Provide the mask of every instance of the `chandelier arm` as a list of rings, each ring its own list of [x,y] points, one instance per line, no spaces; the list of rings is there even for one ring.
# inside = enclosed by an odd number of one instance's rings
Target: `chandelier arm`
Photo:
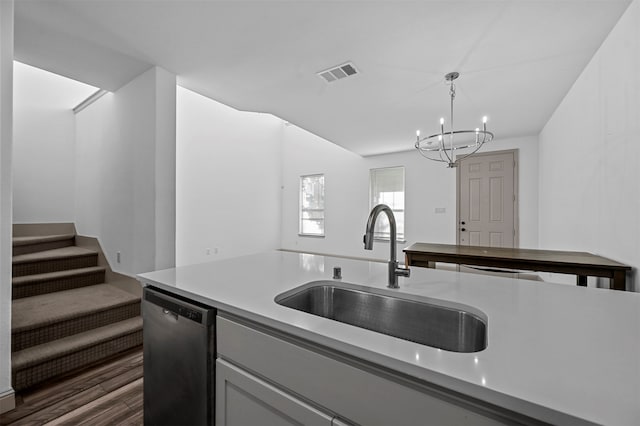
[[[442,157],[442,152],[441,150],[437,150],[440,158],[437,158],[433,156],[434,154],[434,150],[424,150],[419,147],[419,142],[416,142],[415,146],[420,154],[422,156],[427,159],[438,162],[450,163],[450,161]]]
[[[414,145],[425,151],[437,151],[445,149],[445,145],[441,141],[441,134],[435,134],[419,139]],[[494,136],[492,132],[481,130],[477,132],[474,130],[459,130],[452,132],[456,135],[469,134],[475,134],[479,135],[482,134],[483,139],[478,141],[478,143],[473,142],[462,146],[454,146],[453,149],[455,151],[460,149],[473,148],[477,146],[491,141]],[[438,142],[428,142],[436,138],[438,138]],[[448,154],[451,148],[446,148]],[[422,147],[423,142],[427,147]]]
[[[440,150],[440,156],[443,162],[452,162],[453,150],[451,152],[451,157],[448,153],[446,147],[444,147],[444,142],[442,145],[443,149]],[[443,152],[447,160],[443,159],[442,156]]]
[[[487,135],[486,130],[483,134],[483,139],[481,143],[478,144],[481,146],[486,142],[487,142]]]
[[[444,159],[442,154],[443,152],[443,150],[439,150],[440,161],[445,162],[446,162],[448,161]],[[446,151],[444,151],[445,153],[446,156]]]
[[[423,157],[432,161],[442,162],[446,162],[444,160],[436,158],[429,157],[429,156],[424,154],[424,152],[419,149],[418,150],[418,151]]]
[[[474,154],[483,146],[484,142],[483,140],[483,143],[479,144],[477,148],[476,148],[471,152],[464,155],[456,159],[455,163],[456,163]]]
[[[442,135],[437,134],[417,140],[414,145],[423,157],[433,161],[448,163],[449,167],[454,167],[462,160],[474,154],[482,147],[484,143],[492,141],[494,136],[490,131],[481,131],[477,132],[469,130],[462,130],[460,131],[455,131],[455,134],[474,133],[479,136],[482,132],[482,140],[478,139],[478,144],[474,143],[473,145],[467,145],[459,147],[454,147],[450,158],[448,150],[443,149],[443,144],[441,140],[438,143],[437,148],[433,149],[422,148],[420,144],[431,139]],[[453,156],[454,158],[455,151],[463,149],[473,149],[472,151],[466,154],[462,155],[454,161]],[[438,151],[440,159],[433,157],[435,151]]]
[[[441,130],[441,133],[439,143],[440,147],[439,151],[440,161],[444,162],[448,161],[444,159],[442,154],[444,153],[445,157],[447,157],[447,158],[449,162],[451,161],[446,151],[445,144],[445,139],[444,130]]]
[[[420,147],[420,140],[416,141],[416,142],[414,146],[418,151],[420,155],[427,159],[434,161],[438,161],[439,162],[443,160],[438,160],[440,159],[430,157],[424,153],[424,152]]]

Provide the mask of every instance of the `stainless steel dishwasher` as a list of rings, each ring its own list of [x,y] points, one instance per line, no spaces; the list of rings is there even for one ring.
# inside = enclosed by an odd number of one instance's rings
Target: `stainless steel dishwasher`
[[[152,287],[145,287],[143,293],[142,312],[143,316],[144,374],[144,425],[212,425],[215,420],[214,412],[215,404],[215,309]]]

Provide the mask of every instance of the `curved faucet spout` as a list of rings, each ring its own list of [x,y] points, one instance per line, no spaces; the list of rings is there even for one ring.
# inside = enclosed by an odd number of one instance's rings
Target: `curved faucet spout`
[[[371,211],[368,218],[366,229],[363,241],[365,250],[372,250],[373,246],[375,224],[379,214],[383,212],[387,215],[390,226],[390,259],[388,264],[389,266],[389,280],[388,287],[393,288],[398,288],[398,276],[403,276],[408,277],[410,272],[408,268],[399,268],[396,256],[396,239],[397,235],[396,230],[396,222],[393,212],[390,207],[384,204],[378,204]]]
[[[390,226],[390,261],[396,260],[396,223],[394,214],[390,207],[384,204],[377,204],[371,211],[368,218],[364,240],[364,248],[367,250],[373,250],[374,232],[376,220],[380,213],[384,212],[388,218]]]

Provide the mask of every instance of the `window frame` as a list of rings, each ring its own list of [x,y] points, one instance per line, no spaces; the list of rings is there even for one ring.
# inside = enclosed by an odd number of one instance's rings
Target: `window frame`
[[[396,219],[396,226],[397,222],[398,213],[402,213],[403,219],[403,233],[397,233],[396,243],[406,243],[406,170],[405,166],[400,165],[398,166],[392,166],[373,168],[369,169],[369,212],[375,207],[374,200],[374,185],[373,178],[376,171],[392,169],[402,169],[402,182],[403,204],[403,209],[395,209],[390,205]],[[391,237],[383,236],[374,231],[374,241],[384,241],[389,242]]]
[[[299,194],[299,205],[298,212],[299,216],[298,225],[298,236],[305,237],[320,238],[324,238],[326,234],[326,221],[325,214],[326,210],[324,197],[325,197],[325,173],[315,173],[311,174],[301,175],[299,179],[298,196]],[[304,187],[303,184],[305,178],[311,178],[314,177],[322,177],[322,209],[304,209],[303,204]],[[303,219],[303,211],[322,211],[322,234],[310,233],[303,233],[303,220],[314,220],[312,219]]]

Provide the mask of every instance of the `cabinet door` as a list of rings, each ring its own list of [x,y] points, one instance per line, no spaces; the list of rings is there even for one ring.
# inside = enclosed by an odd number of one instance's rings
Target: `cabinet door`
[[[219,358],[216,362],[216,425],[223,426],[234,426],[259,425],[263,426],[278,425],[322,425],[331,426],[332,416],[320,411],[289,394],[237,367]]]

